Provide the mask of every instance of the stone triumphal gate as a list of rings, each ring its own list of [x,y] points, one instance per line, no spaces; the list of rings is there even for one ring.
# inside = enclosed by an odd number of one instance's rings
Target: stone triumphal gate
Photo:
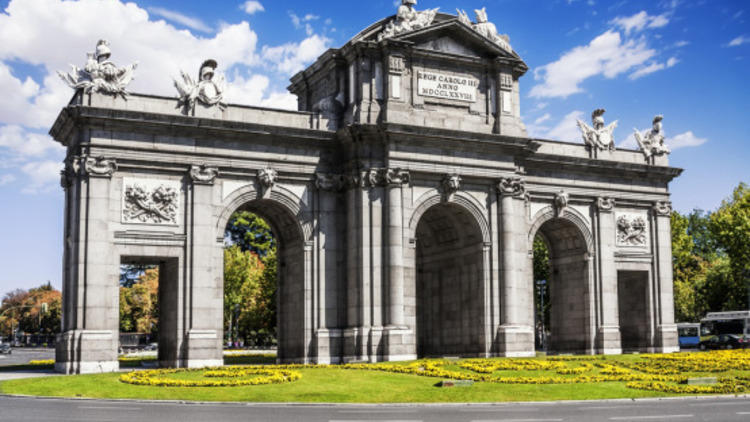
[[[653,131],[639,135],[641,151],[613,149],[612,125],[605,127],[601,109],[594,113],[593,127],[581,122],[585,145],[528,138],[521,117],[519,80],[528,68],[480,9],[474,23],[464,12],[456,16],[414,9],[414,1],[406,0],[396,15],[372,25],[340,49],[331,49],[293,79],[289,90],[299,98],[299,112],[223,104],[224,84],[214,60],[205,61],[196,80],[186,74],[177,82],[179,99],[126,93],[136,67],[119,68],[111,62],[108,42],[101,41],[85,68],[62,75],[77,91],[50,131],[68,150],[62,180],[65,193],[63,332],[57,347],[57,370],[76,373],[118,370],[119,266],[134,263],[159,265],[159,361],[164,366],[197,367],[222,364],[224,233],[232,213],[248,209],[267,220],[279,242],[278,301],[279,359],[284,362],[321,362],[401,360],[425,356],[529,356],[535,352],[535,324],[532,243],[539,234],[550,251],[551,351],[571,353],[618,353],[625,350],[675,351],[677,344],[673,313],[669,183],[681,170],[669,167],[658,117]]]

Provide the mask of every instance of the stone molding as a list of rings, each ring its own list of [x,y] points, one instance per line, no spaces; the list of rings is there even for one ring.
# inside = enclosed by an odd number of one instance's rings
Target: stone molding
[[[524,180],[519,177],[511,177],[507,178],[502,178],[497,184],[497,190],[500,195],[504,197],[507,196],[511,196],[517,198],[524,198],[526,193],[526,189]]]
[[[84,172],[90,177],[111,178],[113,174],[117,171],[118,167],[115,159],[108,159],[102,156],[94,158],[87,156],[82,157]]]
[[[410,183],[410,175],[408,171],[399,169],[386,169],[385,174],[385,182],[388,187],[394,187],[399,186]]]
[[[190,176],[194,184],[209,185],[213,185],[215,180],[218,176],[219,172],[218,168],[214,167],[210,167],[205,164],[199,165],[192,165],[190,169]]]
[[[598,197],[596,204],[597,210],[601,213],[610,213],[614,210],[615,204],[615,199],[610,197]]]
[[[80,174],[81,166],[81,158],[78,156],[68,156],[64,161],[64,167],[60,174],[61,178],[60,180],[60,184],[63,189],[66,189],[72,185],[75,178]]]
[[[672,210],[672,203],[669,201],[657,201],[652,208],[656,216],[671,216]]]

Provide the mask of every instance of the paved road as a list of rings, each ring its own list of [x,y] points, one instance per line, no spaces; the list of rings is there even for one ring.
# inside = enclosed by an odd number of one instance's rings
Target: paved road
[[[25,364],[32,360],[46,360],[55,358],[55,350],[48,348],[14,348],[12,350],[12,354],[8,355],[4,354],[0,354],[0,366]]]
[[[373,421],[384,422],[529,422],[650,421],[661,422],[708,421],[725,422],[750,420],[750,398],[709,398],[697,399],[553,403],[485,405],[370,406],[362,405],[333,406],[323,405],[266,405],[155,403],[110,401],[19,398],[0,396],[0,421],[43,421],[76,422],[80,421],[113,422],[131,422],[135,420],[149,420],[185,422],[196,421],[229,421],[258,422],[262,421],[347,422]]]

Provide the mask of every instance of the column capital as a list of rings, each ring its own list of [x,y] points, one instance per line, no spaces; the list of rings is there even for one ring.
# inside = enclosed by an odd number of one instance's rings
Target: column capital
[[[667,217],[671,216],[672,210],[672,203],[669,201],[657,201],[653,206],[652,210],[653,210],[655,216]]]
[[[205,164],[199,165],[191,165],[189,172],[191,178],[194,184],[199,185],[213,185],[215,180],[218,176],[219,172],[218,168],[214,167],[210,167]]]
[[[615,205],[615,199],[610,197],[606,197],[602,196],[597,198],[596,206],[598,211],[601,213],[609,213],[613,212]]]
[[[115,159],[109,159],[102,156],[97,157],[83,156],[81,159],[83,163],[83,168],[85,172],[89,177],[110,178],[117,171],[118,167]]]
[[[522,178],[518,177],[509,177],[500,179],[496,187],[498,192],[500,196],[505,197],[509,196],[517,198],[524,198],[526,191],[525,182]]]
[[[346,181],[344,176],[339,174],[321,173],[315,173],[315,185],[318,190],[331,191],[340,191],[346,185]]]
[[[407,170],[397,169],[389,169],[391,168],[385,170],[385,181],[388,187],[394,187],[410,183],[410,174]]]

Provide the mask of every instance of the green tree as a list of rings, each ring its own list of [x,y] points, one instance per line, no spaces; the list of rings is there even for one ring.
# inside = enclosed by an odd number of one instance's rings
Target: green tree
[[[120,332],[129,333],[135,332],[147,334],[158,333],[159,311],[158,301],[159,279],[159,272],[158,268],[146,269],[136,281],[129,286],[120,286],[120,301],[119,305],[120,321]]]
[[[723,201],[719,209],[710,216],[710,230],[718,245],[728,258],[732,281],[730,284],[733,290],[726,299],[728,303],[736,304],[737,309],[746,309],[748,305],[748,292],[750,288],[750,187],[744,183],[740,183],[733,193],[731,197]]]
[[[243,251],[250,251],[262,258],[266,256],[270,251],[276,249],[276,241],[269,225],[260,216],[248,211],[239,211],[233,214],[227,226],[227,236],[232,244],[238,245]]]
[[[0,334],[5,335],[11,332],[11,327],[27,333],[52,335],[60,332],[61,324],[62,298],[61,292],[52,287],[49,282],[38,287],[28,290],[18,289],[5,295],[0,306],[0,314],[4,314],[0,319]],[[42,308],[42,304],[46,304],[46,313]]]
[[[550,277],[549,252],[547,245],[540,236],[536,236],[533,245],[533,262],[535,314],[537,319],[541,314],[543,317],[544,327],[548,330],[550,326],[550,312],[549,281]],[[544,303],[542,303],[542,293],[544,296]],[[541,326],[535,329],[540,330]],[[544,283],[539,282],[544,281]]]
[[[240,337],[237,322],[243,313],[256,313],[260,295],[261,278],[263,273],[263,264],[258,255],[251,251],[243,251],[239,245],[232,245],[224,250],[224,320],[225,328],[229,334],[232,341],[236,341]]]

